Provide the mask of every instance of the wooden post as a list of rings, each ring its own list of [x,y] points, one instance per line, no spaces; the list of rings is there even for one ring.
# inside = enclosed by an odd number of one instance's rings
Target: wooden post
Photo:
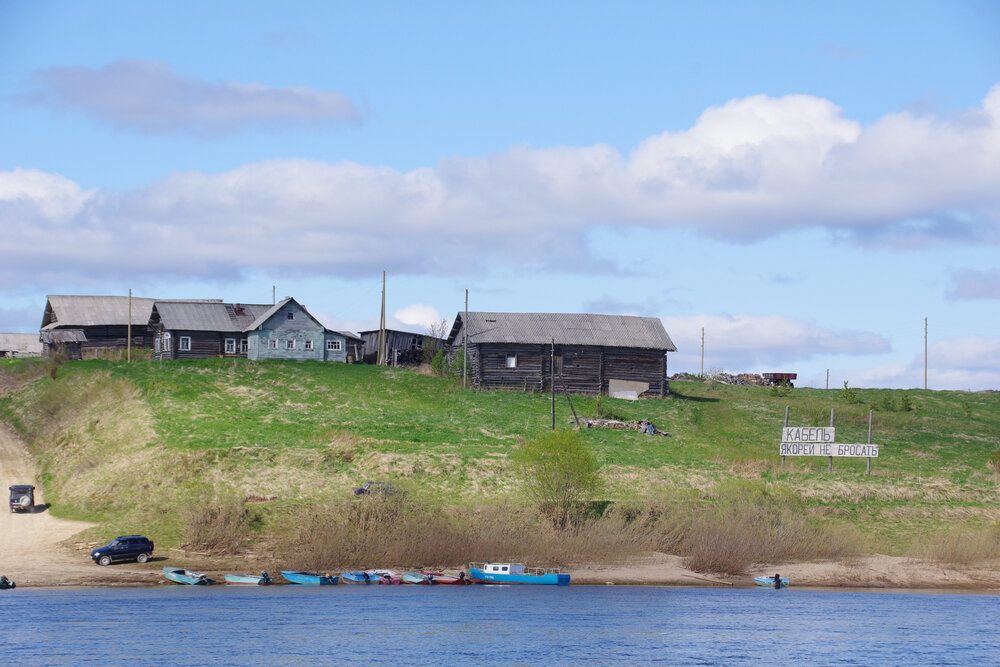
[[[869,411],[868,426],[868,437],[867,444],[871,445],[872,431],[872,418],[873,412],[872,410]],[[871,457],[867,458],[866,474],[870,475],[871,471]]]
[[[132,309],[132,288],[129,289],[128,308],[127,340],[127,363],[130,363],[131,357],[131,345],[132,335],[131,331]]]
[[[928,387],[927,376],[928,354],[928,345],[927,340],[928,326],[928,322],[927,317],[925,317],[924,328],[924,389],[926,390]]]
[[[555,386],[554,363],[554,338],[552,338],[550,356],[550,373],[551,395],[551,426],[552,430],[555,430]]]
[[[468,288],[465,291],[465,311],[463,323],[463,389],[467,388],[468,366],[467,362],[468,358],[467,352],[468,348],[468,332],[469,328],[468,315]]]
[[[784,427],[787,428],[788,426],[789,406],[786,405],[784,419]],[[781,457],[781,468],[783,469],[785,462],[785,457],[783,454]]]
[[[700,375],[703,380],[704,378],[704,349],[705,331],[703,326],[701,332],[701,360]]]
[[[834,410],[835,409],[831,408],[830,419],[830,427],[832,428],[834,425]],[[831,455],[828,459],[828,472],[832,472],[833,457]]]
[[[386,364],[385,355],[385,281],[386,272],[383,270],[383,278],[381,298],[380,323],[377,356],[377,365],[382,366]]]

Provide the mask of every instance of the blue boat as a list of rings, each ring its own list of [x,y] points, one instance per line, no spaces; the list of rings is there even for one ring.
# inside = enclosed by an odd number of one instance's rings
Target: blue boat
[[[181,568],[177,568],[166,566],[163,568],[164,576],[169,580],[179,584],[190,585],[210,585],[216,583],[203,574]]]
[[[225,580],[228,585],[269,585],[274,583],[273,580],[266,571],[262,571],[261,575],[231,574],[225,574]]]
[[[379,584],[380,580],[379,577],[370,575],[363,571],[359,571],[357,572],[344,572],[340,574],[340,579],[343,584]]]
[[[336,585],[338,582],[338,577],[333,575],[299,571],[281,571],[281,574],[285,579],[294,584],[315,585]]]
[[[470,578],[473,582],[481,584],[518,584],[557,585],[561,586],[570,585],[570,575],[553,570],[549,570],[542,568],[525,568],[523,564],[517,563],[490,563],[470,563]]]
[[[412,572],[405,572],[400,575],[401,582],[404,584],[421,584],[426,585],[431,583],[430,579],[427,574]]]
[[[775,585],[775,576],[756,576],[754,579],[756,585],[759,586],[774,588],[785,588],[789,587],[790,583],[788,578],[779,576],[780,586]]]

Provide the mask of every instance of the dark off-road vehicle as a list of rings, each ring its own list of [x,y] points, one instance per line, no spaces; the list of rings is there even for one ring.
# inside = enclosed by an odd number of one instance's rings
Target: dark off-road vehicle
[[[90,556],[97,563],[103,566],[110,565],[113,561],[134,560],[140,563],[144,563],[151,557],[154,547],[153,541],[141,535],[133,535],[131,536],[120,536],[111,541],[108,545],[92,550]]]
[[[30,512],[34,510],[34,497],[33,492],[35,487],[31,485],[14,485],[9,487],[10,495],[9,500],[10,512]]]

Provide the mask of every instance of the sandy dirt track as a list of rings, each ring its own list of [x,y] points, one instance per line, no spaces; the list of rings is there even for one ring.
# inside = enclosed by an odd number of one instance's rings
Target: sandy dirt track
[[[12,579],[20,586],[86,585],[116,583],[139,583],[155,581],[156,572],[149,568],[131,567],[127,564],[99,567],[90,560],[88,550],[73,548],[71,537],[92,525],[85,522],[59,519],[49,513],[45,504],[44,492],[39,483],[37,472],[25,445],[7,424],[0,422],[0,483],[5,505],[0,512],[0,573]],[[35,511],[11,513],[7,504],[8,487],[17,484],[31,484],[35,486]]]

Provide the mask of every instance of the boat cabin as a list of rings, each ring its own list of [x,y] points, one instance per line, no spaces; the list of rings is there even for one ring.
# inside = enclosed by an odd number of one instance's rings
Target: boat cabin
[[[523,564],[517,563],[485,563],[482,569],[483,573],[512,574],[525,574],[525,570]]]

